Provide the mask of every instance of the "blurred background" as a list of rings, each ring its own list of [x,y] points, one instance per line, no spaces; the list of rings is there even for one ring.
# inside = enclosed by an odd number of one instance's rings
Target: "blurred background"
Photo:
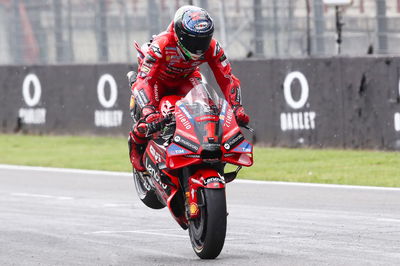
[[[123,63],[134,62],[136,55],[133,46],[133,40],[142,43],[150,39],[152,35],[164,30],[171,21],[176,10],[182,5],[191,4],[204,7],[210,12],[216,23],[216,38],[221,42],[230,58],[236,59],[249,58],[288,58],[310,56],[331,56],[338,53],[336,45],[337,31],[336,8],[324,5],[322,0],[233,0],[229,1],[217,0],[42,0],[0,0],[0,65],[39,64],[58,64],[108,62],[116,62]],[[343,41],[341,53],[345,55],[358,56],[369,54],[394,54],[400,52],[400,0],[353,0],[352,6],[340,8],[343,24]]]

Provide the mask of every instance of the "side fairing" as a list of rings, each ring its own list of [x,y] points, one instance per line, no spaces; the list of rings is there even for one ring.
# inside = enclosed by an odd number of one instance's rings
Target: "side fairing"
[[[237,165],[247,166],[251,166],[253,163],[253,146],[246,140],[237,123],[232,109],[227,103],[228,102],[224,101],[221,111],[220,118],[220,126],[222,129],[222,146],[223,156],[222,160],[229,163]]]
[[[200,156],[197,156],[201,149],[200,144],[196,136],[195,129],[195,122],[193,117],[189,113],[185,106],[178,101],[175,107],[176,130],[171,144],[167,147],[167,158],[166,163],[168,168],[173,169],[181,168],[188,165],[200,163]]]
[[[165,203],[167,203],[167,199],[171,194],[171,188],[166,184],[162,182],[161,177],[162,172],[159,166],[165,165],[166,161],[166,155],[165,148],[158,144],[154,141],[150,141],[147,147],[144,159],[144,163],[146,168],[149,173],[153,178],[153,185],[157,190],[162,197]]]

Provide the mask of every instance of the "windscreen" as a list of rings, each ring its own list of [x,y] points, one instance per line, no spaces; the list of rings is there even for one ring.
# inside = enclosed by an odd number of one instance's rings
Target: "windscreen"
[[[180,100],[180,103],[184,105],[189,112],[193,117],[197,117],[205,115],[219,115],[221,105],[224,100],[220,98],[214,89],[207,84],[203,83],[200,83],[194,87],[185,97]]]

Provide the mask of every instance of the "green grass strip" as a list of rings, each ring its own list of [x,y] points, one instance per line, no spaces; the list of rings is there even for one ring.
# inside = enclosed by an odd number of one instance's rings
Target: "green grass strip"
[[[267,148],[255,147],[255,163],[253,167],[243,169],[238,177],[247,179],[319,183],[400,187],[400,152],[334,150],[299,149]],[[117,171],[131,171],[128,155],[127,138],[115,137],[38,136],[14,135],[0,135],[0,164],[7,164],[85,169]]]

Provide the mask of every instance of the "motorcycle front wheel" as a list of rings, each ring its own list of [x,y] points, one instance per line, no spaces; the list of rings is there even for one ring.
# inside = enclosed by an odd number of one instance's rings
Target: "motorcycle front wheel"
[[[227,220],[226,201],[225,189],[205,189],[198,193],[203,193],[205,202],[204,206],[200,207],[200,214],[198,218],[189,221],[189,233],[192,246],[197,256],[198,256],[202,259],[214,259],[219,255],[223,247],[225,241]]]
[[[165,207],[165,203],[164,205],[158,198],[155,192],[142,175],[144,174],[133,169],[133,177],[137,194],[141,201],[147,206],[153,209],[161,209]]]

